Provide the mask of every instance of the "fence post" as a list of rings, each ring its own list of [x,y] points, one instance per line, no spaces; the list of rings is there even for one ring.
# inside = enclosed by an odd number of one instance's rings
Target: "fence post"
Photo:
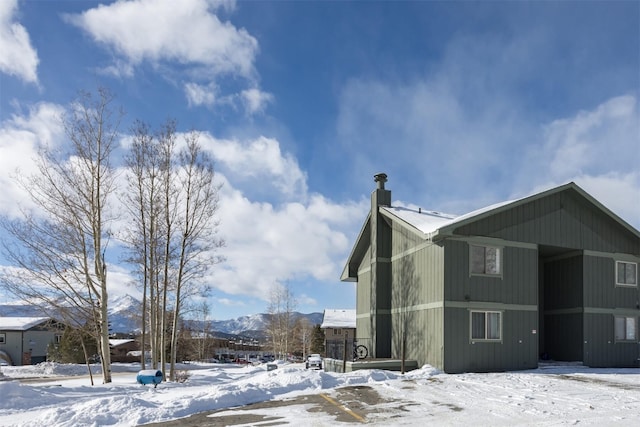
[[[347,350],[347,348],[348,331],[346,330],[345,330],[344,338],[343,353],[343,371],[341,372],[345,373],[346,371]]]

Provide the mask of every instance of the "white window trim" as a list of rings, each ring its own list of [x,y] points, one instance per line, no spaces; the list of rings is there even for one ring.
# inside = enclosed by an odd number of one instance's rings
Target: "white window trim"
[[[472,344],[476,342],[484,342],[501,343],[503,336],[503,322],[504,312],[497,310],[469,310],[469,337]],[[498,313],[500,318],[499,327],[500,334],[500,338],[486,338],[487,332],[488,323],[486,320],[486,316],[491,313]],[[483,313],[485,316],[485,338],[473,338],[473,313]]]
[[[638,318],[633,316],[614,316],[614,339],[616,343],[637,343],[638,341]],[[618,339],[616,336],[616,327],[615,323],[618,318],[624,319],[625,321],[625,337],[626,335],[626,320],[629,319],[634,319],[635,325],[635,337],[630,339]]]
[[[621,287],[632,287],[634,288],[638,286],[638,264],[634,262],[624,261],[620,261],[616,260],[615,265],[615,285]],[[631,284],[627,283],[622,283],[619,281],[618,274],[618,268],[619,264],[631,264],[635,265],[636,275],[636,283]]]
[[[476,276],[487,277],[502,278],[503,276],[503,269],[504,247],[495,245],[478,243],[469,243],[469,276]],[[473,272],[473,247],[480,247],[485,248],[485,254],[487,248],[492,248],[498,250],[498,273],[486,273],[486,258],[485,261],[485,267],[484,265],[485,272],[481,273]]]

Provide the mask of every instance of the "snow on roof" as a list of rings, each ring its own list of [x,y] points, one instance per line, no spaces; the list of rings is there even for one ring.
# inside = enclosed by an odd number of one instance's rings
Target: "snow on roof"
[[[129,343],[135,341],[134,339],[109,339],[109,344],[114,347]]]
[[[42,323],[46,322],[51,319],[47,317],[0,317],[0,330],[10,330],[25,331],[30,329]]]
[[[356,328],[356,309],[324,309],[323,323],[321,324],[321,328]]]
[[[481,208],[459,216],[433,211],[397,206],[386,207],[382,205],[380,208],[399,218],[418,229],[425,234],[430,234],[444,227],[476,216],[515,202],[522,199],[504,201]]]
[[[409,208],[400,206],[395,206],[389,207],[381,206],[381,209],[390,213],[406,222],[426,234],[430,233],[455,220],[456,216],[433,211]]]

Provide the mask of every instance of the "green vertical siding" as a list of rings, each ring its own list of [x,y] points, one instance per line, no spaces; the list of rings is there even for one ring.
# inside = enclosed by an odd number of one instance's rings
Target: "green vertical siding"
[[[537,366],[538,354],[538,257],[536,249],[504,246],[502,254],[502,277],[475,276],[469,275],[469,242],[460,240],[448,240],[445,244],[444,276],[445,280],[445,342],[444,370],[451,373],[470,371],[494,371],[533,368]],[[502,342],[472,342],[470,335],[470,312],[471,308],[481,310],[496,310],[502,312]]]
[[[441,246],[428,242],[396,224],[393,226],[392,243],[392,319],[392,357],[400,358],[402,354],[402,340],[405,335],[407,340],[405,358],[417,361],[419,365],[427,364],[442,369],[443,325],[443,266],[444,252]]]
[[[502,277],[474,276],[469,275],[469,243],[461,240],[449,240],[446,244],[446,258],[444,263],[446,284],[444,291],[446,300],[459,301],[491,301],[509,304],[537,304],[538,297],[537,292],[538,259],[536,250],[532,249],[504,246],[502,258],[503,272]]]
[[[444,370],[448,373],[502,371],[509,370],[532,369],[537,367],[538,358],[537,353],[538,344],[537,331],[537,313],[532,311],[505,310],[503,314],[502,327],[502,342],[495,342],[471,341],[470,333],[469,310],[464,308],[447,308],[444,315],[445,329],[445,340],[444,345],[445,351]]]
[[[608,252],[621,252],[636,255],[640,250],[640,242],[629,231],[605,213],[586,200],[576,191],[572,190],[558,193],[520,205],[456,229],[454,234],[474,236],[488,236],[500,238],[510,241],[527,242],[550,246]]]
[[[616,342],[614,321],[615,315],[634,317],[638,319],[640,315],[640,296],[638,287],[615,286],[615,256],[584,256],[584,298],[585,302],[584,329],[584,363],[589,366],[600,367],[629,367],[638,366],[638,359],[640,355],[640,347],[638,343],[632,342]]]
[[[358,268],[357,294],[356,297],[356,338],[360,342],[368,347],[372,345],[372,327],[371,304],[371,293],[370,254],[370,249],[368,249]]]
[[[614,314],[607,314],[587,313],[584,317],[585,330],[589,332],[585,338],[584,349],[584,361],[585,365],[593,367],[638,367],[638,363],[640,356],[640,347],[638,343],[634,342],[615,342]]]

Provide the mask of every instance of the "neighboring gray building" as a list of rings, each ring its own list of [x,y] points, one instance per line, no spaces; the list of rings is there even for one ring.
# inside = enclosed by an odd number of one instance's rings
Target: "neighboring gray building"
[[[8,364],[17,366],[35,364],[46,361],[47,350],[49,343],[58,343],[62,335],[62,331],[59,323],[47,317],[0,317],[0,359],[5,360]]]
[[[431,211],[391,206],[391,191],[385,189],[386,174],[379,174],[374,177],[378,186],[371,196],[371,209],[347,261],[341,280],[357,282],[357,340],[369,347],[369,354],[378,358],[400,358],[404,339],[407,358],[436,367],[448,373],[514,370],[536,368],[541,357],[561,361],[579,361],[590,367],[638,367],[640,352],[638,333],[640,302],[637,265],[640,261],[640,232],[617,216],[575,184],[571,183],[521,199],[496,205],[458,217]]]
[[[346,345],[347,359],[351,360],[353,356],[353,349],[356,327],[356,309],[325,309],[323,315],[323,321],[320,327],[325,331],[325,356],[331,358],[342,360],[344,356],[345,343]]]

